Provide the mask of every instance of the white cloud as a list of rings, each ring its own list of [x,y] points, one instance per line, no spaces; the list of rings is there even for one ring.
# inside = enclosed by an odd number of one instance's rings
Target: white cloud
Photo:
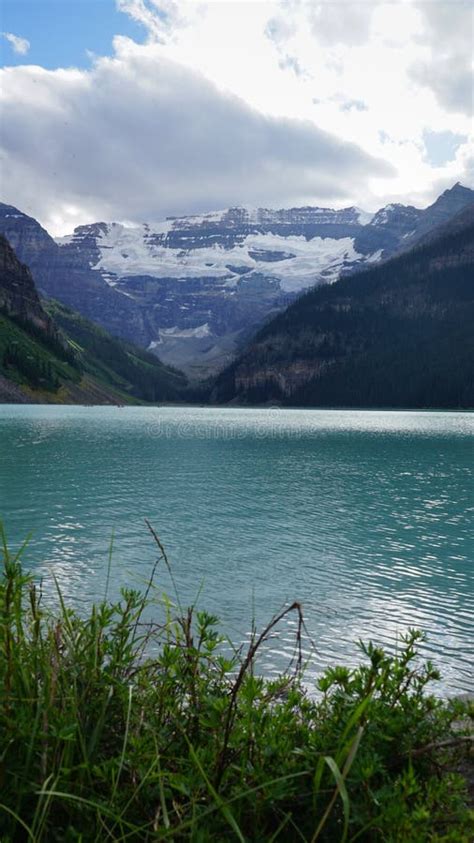
[[[300,97],[295,99],[298,109],[309,111],[308,102],[303,103],[301,93],[305,86],[313,106],[312,119],[342,137],[350,137],[369,152],[393,162],[398,175],[394,178],[373,181],[365,195],[360,197],[359,204],[395,199],[410,202],[423,197],[427,202],[435,198],[436,185],[447,179],[468,181],[470,176],[462,156],[454,156],[448,150],[444,161],[439,155],[434,162],[424,144],[429,134],[450,131],[461,139],[472,134],[472,4],[461,0],[395,0],[391,2],[372,0],[349,2],[342,0],[282,0],[267,27],[267,35],[279,56],[293,55],[305,73],[304,84],[300,84]],[[288,11],[291,16],[292,28],[284,27]]]
[[[372,18],[376,8],[378,0],[337,0],[337,2],[329,2],[325,0],[322,2],[310,2],[306,4],[310,26],[314,35],[320,43],[333,46],[338,45],[352,46],[365,44],[369,40]]]
[[[423,85],[431,88],[441,105],[449,112],[462,112],[472,119],[474,111],[474,75],[473,55],[474,33],[474,6],[470,0],[419,0],[416,5],[424,19],[425,28],[420,37],[420,43],[426,47],[426,55],[415,61],[411,69],[413,79]]]
[[[441,7],[446,18],[459,0],[304,0],[287,0],[247,3],[225,0],[203,3],[183,0],[179,8],[188,26],[176,26],[163,48],[167,55],[182,64],[199,70],[222,88],[237,94],[263,113],[309,120],[342,138],[351,138],[371,154],[386,156],[394,152],[393,162],[399,171],[399,178],[391,177],[391,184],[372,181],[358,201],[375,204],[391,192],[401,197],[406,190],[429,193],[439,174],[426,164],[423,138],[426,131],[441,132],[449,128],[456,134],[467,135],[472,131],[472,114],[451,114],[422,78],[416,78],[415,69],[434,57],[442,44],[441,29],[431,26],[433,2],[438,8],[434,19],[439,21]],[[454,23],[448,27],[450,51],[465,54],[470,35],[469,19],[465,19],[462,34]],[[380,130],[393,139],[393,150],[380,142]],[[161,0],[152,0],[156,9]]]
[[[98,60],[91,71],[67,70],[50,71],[37,67],[6,68],[3,72],[3,187],[5,200],[38,217],[50,229],[63,232],[72,225],[96,219],[154,220],[167,214],[202,211],[237,204],[280,205],[315,201],[342,204],[363,190],[370,176],[390,176],[391,167],[359,149],[356,144],[347,143],[316,127],[312,122],[262,114],[237,97],[220,91],[200,74],[164,58],[159,44],[138,45],[129,39],[116,38],[114,58]]]
[[[143,25],[148,31],[151,40],[162,43],[168,39],[176,28],[184,24],[184,19],[179,10],[178,3],[173,0],[116,0],[116,5],[118,10],[127,14],[136,22]]]
[[[139,220],[160,215],[209,210],[234,204],[289,205],[294,203],[355,204],[374,211],[388,200],[424,204],[435,199],[439,186],[472,182],[472,156],[469,137],[472,133],[472,114],[469,103],[470,4],[459,0],[229,0],[116,0],[118,8],[144,27],[145,45],[117,36],[114,56],[94,59],[91,71],[50,71],[29,67],[9,69],[5,78],[4,151],[8,201],[24,207],[58,232],[97,218]],[[440,142],[449,129],[452,144]]]
[[[12,33],[4,32],[2,34],[5,39],[10,43],[14,52],[20,55],[26,55],[30,48],[30,42],[25,38],[16,35]]]

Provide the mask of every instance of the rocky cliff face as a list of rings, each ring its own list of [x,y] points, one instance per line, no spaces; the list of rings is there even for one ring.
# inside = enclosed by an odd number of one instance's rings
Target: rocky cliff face
[[[15,253],[5,237],[0,235],[0,309],[9,316],[34,325],[37,329],[50,336],[54,336],[57,332],[53,322],[44,310],[39,299],[31,273],[27,267],[19,261]]]
[[[73,234],[54,242],[36,221],[9,206],[0,206],[0,229],[32,268],[41,292],[72,307],[116,335],[152,349],[162,360],[198,377],[217,371],[230,361],[258,327],[297,298],[303,290],[328,283],[407,248],[434,226],[447,221],[474,197],[474,192],[457,185],[426,210],[392,204],[372,215],[353,207],[340,210],[312,207],[283,209],[233,208],[214,213],[177,218],[134,226],[100,222],[77,228]]]
[[[113,334],[145,346],[148,341],[148,334],[145,329],[142,315],[131,299],[116,292],[107,284],[100,273],[91,271],[90,267],[93,257],[85,248],[82,255],[73,250],[62,254],[58,245],[35,219],[10,206],[0,203],[0,233],[6,237],[19,259],[28,265],[34,277],[39,292],[45,297],[56,298],[104,327]]]
[[[23,213],[14,207],[9,205],[0,204],[1,233],[6,237],[20,261],[27,264],[32,271],[41,261],[50,261],[57,250],[55,241],[35,219]]]

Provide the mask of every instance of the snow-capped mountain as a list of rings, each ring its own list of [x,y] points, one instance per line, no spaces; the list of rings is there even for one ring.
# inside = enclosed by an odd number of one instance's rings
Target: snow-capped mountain
[[[356,238],[372,218],[355,207],[341,210],[308,207],[281,210],[240,208],[131,226],[115,223],[102,223],[78,227],[72,235],[57,240],[60,263],[86,267],[117,293],[135,303],[145,315],[148,346],[163,359],[188,371],[194,370],[199,374],[220,367],[236,352],[242,339],[266,318],[289,303],[299,292],[317,284],[335,281],[341,273],[378,259],[387,238],[377,236],[373,248],[370,236],[356,247]]]
[[[147,276],[184,282],[190,279],[203,278],[225,283],[229,288],[235,287],[244,275],[263,275],[274,280],[284,291],[295,292],[315,283],[321,275],[327,280],[337,277],[343,268],[372,257],[357,252],[354,246],[354,236],[338,237],[320,236],[308,237],[306,233],[293,233],[294,226],[286,233],[276,233],[259,225],[244,224],[238,229],[227,228],[224,221],[211,225],[188,218],[181,223],[175,220],[133,227],[129,227],[116,223],[80,227],[70,236],[56,240],[61,249],[80,249],[92,246],[97,263],[91,262],[91,268],[99,272],[108,284],[115,286],[132,277]]]
[[[304,289],[336,280],[340,276],[411,246],[418,235],[451,218],[459,209],[474,200],[474,192],[457,184],[428,209],[420,210],[410,206],[389,205],[372,215],[353,207],[337,210],[314,207],[275,209],[239,207],[201,215],[178,217],[135,225],[102,222],[79,227],[69,236],[53,241],[37,222],[8,205],[0,206],[0,227],[22,260],[30,264],[42,293],[60,299],[116,334],[148,347],[164,360],[201,377],[226,364],[247,337],[267,318],[286,306]]]

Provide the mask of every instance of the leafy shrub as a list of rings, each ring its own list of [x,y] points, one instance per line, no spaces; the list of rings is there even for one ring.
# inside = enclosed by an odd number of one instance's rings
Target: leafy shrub
[[[145,623],[144,612],[156,598],[153,573],[145,593],[125,589],[117,603],[103,599],[84,618],[66,605],[59,592],[60,610],[56,613],[43,607],[38,587],[3,540],[4,575],[0,587],[0,840],[5,843],[27,840],[37,843],[104,841],[263,841],[388,841],[392,843],[466,843],[474,829],[462,778],[453,772],[457,754],[470,744],[468,735],[454,727],[468,712],[461,702],[444,703],[427,694],[426,685],[438,676],[431,663],[420,667],[416,658],[420,632],[410,631],[395,657],[372,645],[362,645],[364,663],[355,670],[334,666],[319,679],[319,697],[309,696],[302,683],[301,658],[297,649],[296,672],[271,681],[255,674],[255,657],[278,623],[289,613],[297,615],[297,645],[305,623],[297,602],[274,617],[260,635],[254,634],[246,651],[232,649],[217,630],[217,619],[192,607],[184,611],[165,599],[163,623]],[[169,564],[158,537],[154,534],[163,564]]]

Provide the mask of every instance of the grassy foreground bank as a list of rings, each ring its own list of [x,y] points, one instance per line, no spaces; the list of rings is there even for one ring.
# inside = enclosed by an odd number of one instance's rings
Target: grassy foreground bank
[[[253,636],[247,649],[233,651],[217,631],[217,619],[192,607],[184,610],[161,597],[157,586],[161,565],[168,566],[166,555],[156,535],[159,557],[146,591],[124,590],[119,602],[101,601],[83,618],[66,605],[58,591],[60,610],[55,613],[43,607],[38,587],[3,540],[3,573],[0,588],[0,843],[75,841],[193,841],[197,843],[295,841],[396,841],[400,843],[464,843],[474,837],[474,821],[466,806],[465,780],[452,770],[469,758],[470,738],[454,724],[468,715],[465,703],[439,701],[429,694],[426,686],[438,676],[432,664],[418,665],[417,650],[420,634],[410,630],[395,658],[372,644],[362,646],[362,664],[355,670],[339,667],[328,669],[320,680],[318,701],[308,697],[303,687],[298,652],[303,626],[301,607],[296,602]],[[289,612],[296,616],[296,671],[271,682],[255,675],[254,665],[260,647]],[[145,622],[144,610],[159,599],[166,610],[166,621],[158,625]]]

